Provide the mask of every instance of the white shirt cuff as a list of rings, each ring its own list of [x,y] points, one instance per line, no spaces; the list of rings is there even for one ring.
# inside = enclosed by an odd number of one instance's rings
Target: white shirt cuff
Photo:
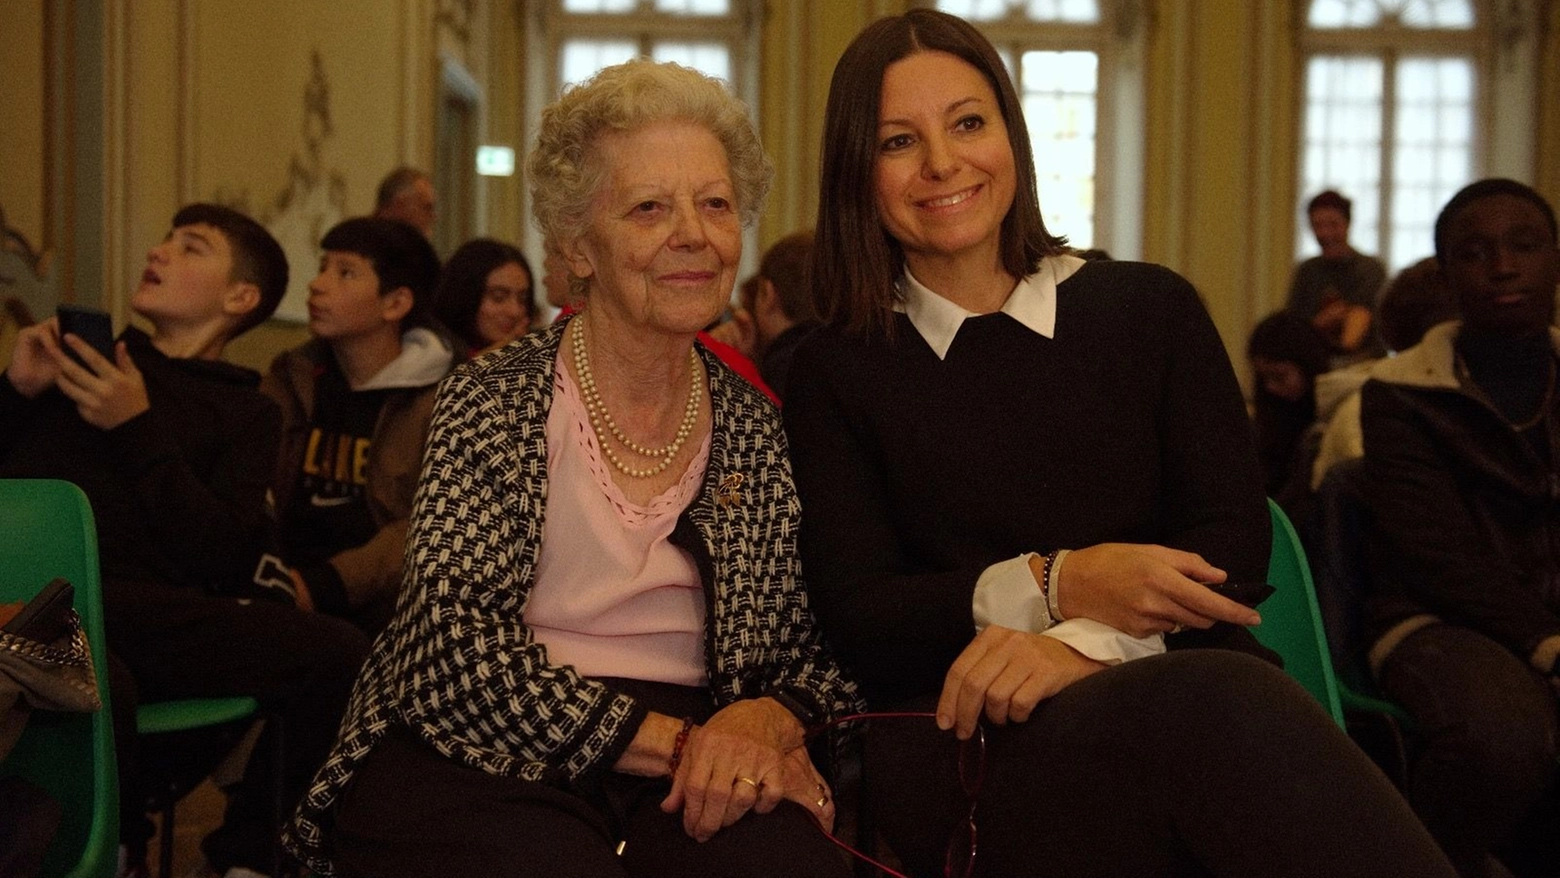
[[[994,564],[985,569],[977,581],[972,602],[973,617],[977,633],[991,624],[1032,633],[1043,632],[1053,624],[1044,596],[1029,567],[1029,560],[1035,553],[1027,553],[1018,557]]]
[[[973,618],[978,632],[991,624],[1054,637],[1089,658],[1107,665],[1113,665],[1165,652],[1163,636],[1158,634],[1145,638],[1136,638],[1103,623],[1083,617],[1056,623],[1051,616],[1042,592],[1028,564],[1035,553],[1027,554],[991,565],[978,578],[972,601]]]
[[[1137,638],[1095,620],[1083,618],[1073,618],[1057,624],[1044,631],[1044,635],[1060,640],[1086,657],[1107,665],[1116,665],[1124,662],[1159,654],[1165,652],[1163,635],[1157,634],[1144,638]]]

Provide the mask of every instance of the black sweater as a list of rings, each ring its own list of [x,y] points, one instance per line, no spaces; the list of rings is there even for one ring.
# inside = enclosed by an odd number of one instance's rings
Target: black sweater
[[[131,328],[121,336],[145,381],[151,409],[111,430],[103,431],[82,421],[73,403],[55,388],[29,401],[7,380],[0,378],[0,478],[60,478],[80,485],[90,499],[98,533],[102,574],[109,589],[116,580],[184,587],[212,587],[250,579],[268,534],[264,503],[280,433],[277,406],[258,392],[258,373],[226,363],[165,357],[141,331]]]
[[[861,341],[831,328],[818,331],[796,354],[784,413],[804,515],[801,548],[809,587],[823,628],[874,703],[938,692],[948,667],[974,635],[971,602],[976,579],[987,566],[1025,552],[1084,547],[1108,541],[1153,542],[1197,552],[1234,578],[1262,579],[1270,536],[1260,474],[1238,385],[1221,341],[1191,285],[1167,269],[1144,264],[1093,262],[1059,285],[1055,339],[1045,339],[1001,312],[966,320],[943,361],[938,359],[903,314],[897,315],[893,340]]]

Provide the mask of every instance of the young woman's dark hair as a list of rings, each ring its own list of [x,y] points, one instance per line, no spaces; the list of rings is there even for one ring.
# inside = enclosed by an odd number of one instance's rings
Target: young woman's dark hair
[[[435,299],[435,313],[442,323],[462,340],[468,350],[480,350],[490,345],[492,340],[479,338],[476,326],[476,316],[482,303],[489,274],[500,267],[513,263],[520,266],[533,286],[535,278],[529,263],[519,249],[509,244],[490,238],[478,238],[467,242],[455,251],[444,265]],[[537,307],[533,293],[526,302],[528,319],[534,325]]]
[[[1039,209],[1034,162],[1021,102],[1001,60],[988,40],[966,21],[945,13],[918,7],[901,16],[880,20],[866,27],[849,46],[835,68],[830,89],[823,140],[820,196],[812,277],[818,312],[825,320],[862,335],[891,332],[896,280],[903,270],[904,251],[885,231],[874,190],[881,88],[888,66],[922,50],[946,52],[972,65],[986,78],[996,95],[1014,157],[1017,184],[1014,202],[1002,224],[1000,250],[1004,271],[1018,279],[1035,272],[1042,257],[1065,252],[1065,239],[1047,232]]]
[[[1259,455],[1265,474],[1267,492],[1289,510],[1286,501],[1297,498],[1295,492],[1309,489],[1309,456],[1301,444],[1316,418],[1315,378],[1329,369],[1329,351],[1325,340],[1308,322],[1286,311],[1280,311],[1259,322],[1248,339],[1247,359],[1293,364],[1305,381],[1304,392],[1292,399],[1269,392],[1261,379],[1256,381],[1253,396],[1253,419]]]

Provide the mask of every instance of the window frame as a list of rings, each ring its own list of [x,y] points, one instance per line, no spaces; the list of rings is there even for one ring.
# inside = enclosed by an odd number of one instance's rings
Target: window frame
[[[1010,65],[1009,73],[1022,98],[1022,56],[1025,51],[1087,51],[1096,54],[1094,157],[1094,203],[1091,247],[1106,250],[1116,259],[1137,259],[1142,257],[1146,128],[1146,103],[1147,27],[1150,10],[1144,0],[1095,0],[1100,18],[1092,23],[1031,20],[1021,7],[1009,6],[1003,18],[969,22],[982,32]],[[936,9],[936,0],[918,0],[916,5]],[[1044,156],[1035,155],[1037,172],[1044,167]]]
[[[1310,232],[1306,204],[1318,191],[1306,191],[1306,124],[1310,98],[1308,75],[1312,60],[1319,57],[1370,57],[1382,63],[1379,175],[1377,185],[1377,253],[1391,274],[1429,254],[1403,255],[1393,222],[1396,158],[1398,66],[1407,58],[1468,60],[1472,74],[1468,182],[1486,175],[1495,123],[1492,30],[1492,10],[1485,0],[1469,0],[1474,23],[1468,28],[1425,28],[1402,25],[1397,14],[1386,10],[1380,23],[1367,27],[1314,28],[1310,23],[1310,9],[1315,0],[1299,0],[1296,13],[1299,42],[1296,95],[1298,144],[1295,157],[1296,181],[1294,255],[1296,263],[1320,252]]]

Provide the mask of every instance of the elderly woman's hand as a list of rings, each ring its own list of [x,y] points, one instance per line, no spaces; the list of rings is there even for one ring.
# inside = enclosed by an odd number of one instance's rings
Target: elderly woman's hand
[[[1257,612],[1210,590],[1200,583],[1225,581],[1226,572],[1209,564],[1197,554],[1149,544],[1106,543],[1068,553],[1056,584],[1058,605],[1065,618],[1090,618],[1139,638],[1172,631],[1179,626],[1207,628],[1219,620],[1249,626],[1262,622]]]
[[[686,832],[700,841],[708,840],[716,831],[735,822],[764,799],[765,810],[772,809],[795,782],[794,771],[786,767],[786,755],[803,745],[804,736],[801,724],[788,710],[770,698],[740,700],[715,713],[706,724],[691,731],[670,792],[660,807],[668,814],[682,808]]]

